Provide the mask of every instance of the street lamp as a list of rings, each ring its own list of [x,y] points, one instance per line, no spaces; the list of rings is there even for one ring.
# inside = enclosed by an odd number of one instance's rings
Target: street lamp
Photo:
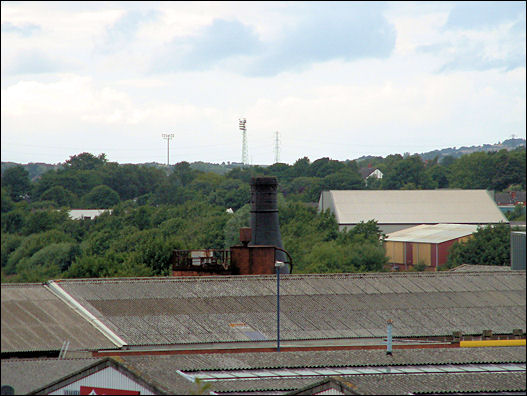
[[[285,266],[285,263],[280,261],[276,261],[275,264],[277,279],[277,352],[280,352],[280,289],[279,285],[281,268]]]
[[[162,138],[167,140],[167,168],[169,165],[169,146],[170,138],[171,140],[174,136],[174,134],[162,134]]]

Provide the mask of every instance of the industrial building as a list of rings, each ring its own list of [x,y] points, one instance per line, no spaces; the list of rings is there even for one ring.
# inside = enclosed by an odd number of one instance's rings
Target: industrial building
[[[493,199],[486,190],[331,190],[321,192],[318,207],[319,211],[330,210],[335,216],[340,229],[351,228],[361,222],[375,220],[383,233],[387,234],[417,225],[447,223],[479,225],[496,224],[502,222],[508,223],[507,219],[499,209]]]
[[[450,247],[456,242],[463,242],[469,239],[478,229],[478,225],[458,224],[442,224],[428,225],[424,224],[391,233],[386,235],[384,242],[385,251],[391,265],[396,269],[402,269],[406,270],[417,264],[421,263],[433,269],[446,263],[447,261]]]
[[[481,271],[466,267],[464,271],[416,273],[405,272],[317,274],[292,274],[293,260],[282,247],[276,204],[276,179],[259,177],[251,182],[251,229],[240,229],[240,244],[223,251],[175,251],[173,271],[176,276],[139,278],[58,279],[39,284],[1,284],[1,368],[2,394],[249,394],[423,394],[454,392],[458,394],[490,393],[524,394],[526,390],[525,325],[526,317],[525,270]]]
[[[205,381],[216,394],[245,392],[285,394],[316,384],[330,376],[340,376],[356,385],[358,394],[375,394],[382,384],[396,393],[404,391],[446,391],[452,388],[452,377],[459,378],[456,389],[467,391],[516,391],[525,389],[525,346],[525,271],[467,271],[303,275],[285,274],[280,276],[280,352],[277,352],[277,275],[239,275],[55,280],[40,284],[2,284],[1,317],[2,384],[16,387],[25,380],[35,386],[23,389],[58,394],[79,389],[109,388],[136,392],[139,385],[156,395],[196,392],[196,378]],[[475,341],[511,345],[506,347],[465,348],[461,344]],[[392,355],[387,355],[387,319],[393,321]],[[19,369],[26,364],[36,374],[29,380],[23,378]],[[57,360],[70,360],[79,364],[57,366]],[[101,363],[110,356],[115,363]]]
[[[319,394],[322,390],[329,394],[418,394],[443,393],[470,394],[476,392],[487,394],[525,394],[525,346],[510,347],[399,349],[390,356],[382,350],[296,351],[265,353],[194,354],[131,356],[115,358],[57,359],[12,359],[2,360],[1,368],[2,384],[9,384],[17,394],[148,394],[242,394],[264,395],[273,394]],[[203,381],[197,384],[196,379]]]

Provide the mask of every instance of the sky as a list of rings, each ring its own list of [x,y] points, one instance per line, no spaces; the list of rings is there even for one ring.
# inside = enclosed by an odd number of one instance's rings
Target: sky
[[[526,137],[526,2],[318,2],[27,2],[1,1],[1,161],[60,163],[82,152],[105,154],[109,161],[121,163],[200,161],[215,163],[242,162],[242,135],[238,121],[245,117],[249,164],[270,165],[277,161],[290,164],[306,156],[312,161],[325,157],[341,161],[371,155],[384,157],[390,154],[419,153],[445,148],[497,143],[512,137]],[[171,140],[164,139],[162,134],[174,134]]]

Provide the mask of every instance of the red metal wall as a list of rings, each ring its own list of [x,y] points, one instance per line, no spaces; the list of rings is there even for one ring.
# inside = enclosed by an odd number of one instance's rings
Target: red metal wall
[[[450,248],[458,239],[454,239],[454,240],[447,241],[442,243],[438,245],[439,250],[438,253],[438,265],[442,265],[446,263],[447,261]]]
[[[409,265],[413,265],[413,244],[410,242],[405,242],[406,246],[406,264]]]

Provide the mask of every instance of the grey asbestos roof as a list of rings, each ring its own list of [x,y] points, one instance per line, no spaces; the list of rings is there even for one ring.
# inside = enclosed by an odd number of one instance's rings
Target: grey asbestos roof
[[[374,219],[380,224],[420,224],[451,223],[480,224],[507,222],[505,217],[486,190],[332,190],[322,192],[319,203],[319,209],[323,210],[330,209],[334,213],[339,224],[353,224]]]
[[[224,372],[243,375],[243,370],[261,369],[273,375],[278,369],[319,368],[358,367],[430,365],[477,364],[490,363],[494,364],[515,363],[525,363],[525,347],[492,347],[488,348],[455,348],[395,350],[393,356],[387,356],[384,350],[278,352],[148,356],[129,356],[120,358],[124,365],[133,368],[135,372],[168,393],[177,394],[188,394],[197,390],[191,379],[179,374],[177,369],[187,375],[192,375],[201,371]],[[469,375],[452,374],[388,375],[357,375],[346,377],[347,381],[351,381],[362,394],[384,394],[391,389],[392,394],[422,391],[429,391],[509,389],[525,389],[525,371],[514,373],[473,373]],[[283,392],[298,389],[319,381],[323,376],[269,378],[211,381],[211,390],[218,392],[264,391]]]
[[[281,338],[286,340],[370,337],[383,337],[386,333],[386,320],[393,319],[393,337],[449,335],[454,331],[461,331],[465,334],[480,334],[487,328],[496,333],[511,333],[513,329],[526,327],[525,271],[481,272],[455,272],[340,274],[318,275],[283,275],[280,282]],[[267,340],[276,339],[276,277],[272,275],[248,276],[71,280],[64,280],[56,284],[129,345],[153,345],[239,341],[251,341],[251,335],[257,334]]]
[[[179,370],[187,371],[212,370],[232,370],[255,369],[338,367],[350,366],[359,367],[365,366],[451,364],[490,363],[517,363],[526,361],[526,347],[513,347],[455,348],[434,348],[396,349],[391,356],[386,354],[384,349],[323,351],[295,351],[269,352],[221,353],[142,356],[131,356],[121,357],[124,361],[146,370],[155,369],[164,370],[170,367],[175,367]]]
[[[28,351],[41,351],[60,350],[65,340],[70,342],[68,349],[73,350],[97,348],[109,348],[114,345],[89,323],[85,321],[74,311],[45,287],[41,284],[1,284],[1,352]]]
[[[15,389],[15,394],[27,394],[60,379],[72,374],[103,359],[92,358],[82,359],[39,359],[1,359],[1,385],[11,385]]]
[[[425,393],[452,393],[456,392],[465,393],[481,393],[486,394],[511,391],[526,391],[526,373],[490,373],[465,373],[406,375],[381,375],[343,376],[342,379],[354,385],[354,389],[358,394],[371,395],[403,395]],[[218,381],[214,383],[213,392],[221,394],[225,393],[236,394],[251,392],[260,392],[260,394],[269,394],[269,392],[278,390],[289,391],[304,387],[317,381],[313,378],[288,378],[286,379],[271,379],[236,381]]]
[[[450,271],[468,272],[481,271],[495,272],[496,271],[510,271],[512,267],[508,266],[485,265],[463,264],[462,265],[452,268]]]

